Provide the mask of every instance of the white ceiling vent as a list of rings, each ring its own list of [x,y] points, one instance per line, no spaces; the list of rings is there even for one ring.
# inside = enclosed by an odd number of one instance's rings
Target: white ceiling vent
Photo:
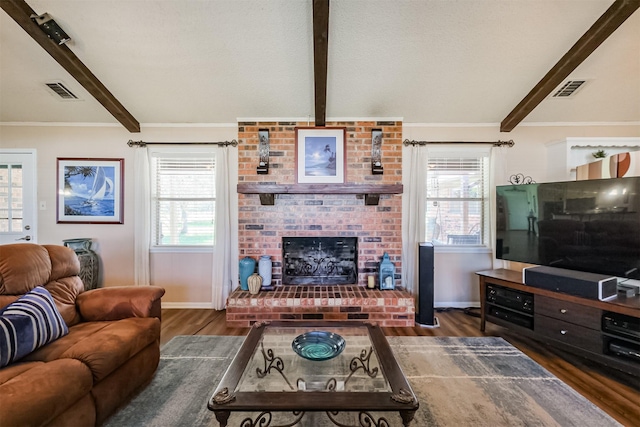
[[[577,91],[586,83],[586,80],[569,80],[560,86],[560,88],[551,96],[554,98],[568,98],[574,96]]]
[[[58,97],[62,100],[72,101],[73,100],[79,100],[79,98],[72,92],[60,81],[53,82],[48,82],[44,84]]]

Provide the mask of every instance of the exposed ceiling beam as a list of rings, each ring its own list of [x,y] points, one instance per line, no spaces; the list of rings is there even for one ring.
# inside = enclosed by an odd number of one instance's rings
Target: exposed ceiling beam
[[[325,126],[326,122],[326,102],[327,86],[328,42],[329,6],[329,0],[313,0],[313,25],[314,57],[315,115],[315,126]]]
[[[640,0],[616,0],[608,9],[553,67],[507,116],[501,123],[500,132],[510,132],[572,72],[629,17],[640,7]]]
[[[140,132],[140,124],[66,45],[59,45],[48,37],[30,17],[36,13],[24,0],[0,0],[0,7],[64,68],[74,78],[101,104],[130,132]]]

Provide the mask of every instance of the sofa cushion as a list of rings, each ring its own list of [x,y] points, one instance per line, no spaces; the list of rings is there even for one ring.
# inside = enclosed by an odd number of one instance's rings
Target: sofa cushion
[[[45,425],[74,405],[84,396],[88,395],[92,387],[92,377],[88,368],[79,361],[71,359],[64,359],[45,363],[37,364],[0,385],[0,426],[36,426]]]
[[[4,366],[27,355],[36,349],[67,334],[68,328],[57,309],[50,293],[42,287],[37,287],[26,294],[0,311],[0,367]]]
[[[1,369],[0,370],[0,386],[6,382],[23,373],[27,371],[36,367],[44,364],[44,362],[37,362],[19,362],[13,363]]]
[[[70,328],[68,335],[28,355],[24,360],[35,361],[50,361],[63,358],[71,358],[79,360],[89,367],[96,383],[100,381],[124,364],[129,359],[150,344],[159,340],[160,334],[160,320],[156,318],[130,318],[117,321],[93,322],[83,322]]]
[[[79,276],[71,276],[60,278],[43,286],[49,291],[53,298],[60,313],[68,326],[70,327],[78,323],[82,320],[76,305],[76,300],[79,294],[84,291],[84,286]]]
[[[42,245],[47,251],[51,261],[51,273],[48,280],[52,281],[67,277],[80,275],[80,263],[78,258],[74,251],[69,247],[57,245]]]
[[[24,243],[19,244],[0,245],[0,294],[7,295],[23,295],[32,289],[45,283],[48,281],[52,270],[51,260],[48,252],[44,247],[36,244]]]
[[[0,309],[1,309],[12,303],[17,300],[20,296],[21,295],[0,295]]]
[[[23,358],[22,361],[41,361],[46,362],[62,358],[62,354],[81,341],[90,339],[90,337],[109,325],[109,322],[83,322],[75,326],[69,327],[69,333],[65,336],[53,342],[48,345],[36,350]]]

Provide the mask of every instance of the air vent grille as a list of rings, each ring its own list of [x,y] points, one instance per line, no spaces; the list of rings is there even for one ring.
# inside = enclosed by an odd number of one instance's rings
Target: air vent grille
[[[577,90],[583,86],[586,80],[569,80],[562,85],[551,97],[558,98],[566,98],[571,96],[575,94]]]
[[[49,83],[45,83],[47,87],[53,91],[57,95],[62,99],[67,100],[75,100],[80,99],[76,95],[67,88],[63,83],[59,82],[51,82]]]

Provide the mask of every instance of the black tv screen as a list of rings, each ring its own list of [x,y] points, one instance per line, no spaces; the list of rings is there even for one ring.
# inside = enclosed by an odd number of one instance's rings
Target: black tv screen
[[[496,231],[497,243],[496,258],[506,260],[597,273],[625,278],[640,279],[640,177],[619,178],[520,185],[504,185],[496,187]]]

